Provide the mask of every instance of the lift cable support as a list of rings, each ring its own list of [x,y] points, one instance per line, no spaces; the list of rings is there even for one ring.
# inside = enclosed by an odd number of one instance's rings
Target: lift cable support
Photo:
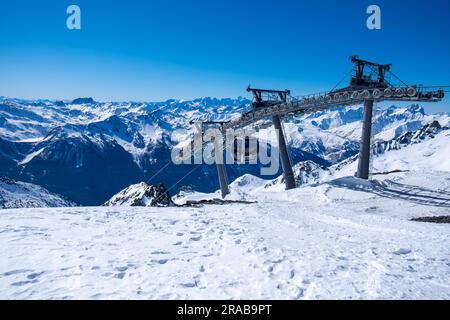
[[[278,148],[279,148],[284,180],[286,185],[286,190],[294,189],[296,186],[295,179],[285,137],[282,121],[282,115],[278,114],[272,114],[272,122],[276,130],[278,143]],[[275,90],[255,89],[248,86],[247,91],[253,93],[254,101],[252,105],[253,110],[263,110],[287,103],[289,97],[291,93],[289,90],[279,91],[281,90]],[[265,95],[266,99],[262,99]]]
[[[321,93],[307,95],[299,97],[292,97],[290,90],[267,90],[248,87],[247,91],[253,93],[253,101],[251,110],[229,121],[225,121],[220,124],[222,130],[233,129],[240,129],[253,124],[259,121],[271,118],[273,125],[279,132],[278,138],[283,169],[283,173],[287,189],[295,188],[295,181],[282,127],[282,118],[307,114],[334,108],[351,106],[364,104],[364,110],[363,129],[357,176],[362,179],[369,179],[370,153],[370,144],[372,133],[372,122],[374,107],[374,103],[387,101],[422,102],[439,102],[444,98],[446,86],[436,86],[408,85],[391,72],[391,64],[380,64],[360,59],[356,56],[352,56],[350,61],[354,64],[349,86]],[[392,77],[399,81],[399,85],[392,84]]]
[[[223,152],[224,148],[218,148],[214,147],[214,150],[216,162],[216,166],[222,198],[225,198],[230,192],[227,175],[224,163],[218,160]],[[218,129],[223,133],[225,130],[224,125],[228,121],[206,121],[200,122],[192,121],[189,123],[193,124],[196,123],[200,125],[200,130],[202,137],[205,135],[205,127],[210,126],[214,127]],[[202,141],[202,150],[205,145]],[[195,150],[195,148],[192,149]]]

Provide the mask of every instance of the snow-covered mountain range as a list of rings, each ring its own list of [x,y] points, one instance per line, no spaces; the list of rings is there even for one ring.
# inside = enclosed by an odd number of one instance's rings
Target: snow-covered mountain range
[[[413,134],[424,138],[378,154],[373,161],[375,176],[372,182],[353,177],[358,162],[350,160],[324,170],[311,164],[309,172],[322,172],[308,181],[317,181],[286,192],[280,182],[269,186],[267,181],[251,175],[243,175],[230,184],[231,194],[226,198],[234,203],[179,207],[78,207],[74,208],[2,210],[0,222],[0,242],[3,252],[0,268],[0,298],[7,299],[291,299],[405,299],[450,299],[450,231],[447,223],[450,204],[450,130],[443,130],[426,136]],[[218,198],[220,193],[180,192],[174,201],[179,204]],[[134,186],[124,193],[131,195],[143,186]],[[246,199],[247,203],[238,203],[238,199]]]
[[[189,120],[207,116],[211,119],[229,116],[250,102],[244,99],[224,99],[220,100],[207,98],[190,101],[169,100],[163,103],[97,103],[90,99],[77,99],[70,103],[42,100],[34,101],[0,98],[0,175],[41,185],[56,193],[61,194],[83,205],[100,205],[120,190],[134,183],[148,180],[163,168],[172,174],[161,174],[148,182],[173,185],[192,168],[188,166],[172,166],[170,152],[173,145],[179,141],[172,141],[171,134],[175,129],[189,128]],[[185,182],[189,185],[202,188],[206,191],[215,189],[215,183],[209,179],[210,183],[206,183],[197,176]],[[201,174],[209,176],[214,168],[204,167]],[[181,186],[175,186],[171,192],[176,192]]]
[[[11,179],[0,177],[0,209],[29,208],[54,207],[73,207],[75,204],[57,195],[51,193],[42,187],[28,183],[19,182]]]
[[[0,175],[26,182],[34,183],[83,205],[100,205],[124,188],[143,181],[152,184],[164,183],[173,195],[184,188],[205,192],[211,192],[217,189],[218,185],[214,166],[202,166],[192,175],[179,182],[193,167],[188,165],[176,166],[170,162],[170,149],[188,136],[172,136],[172,132],[177,129],[192,130],[189,121],[199,119],[220,120],[235,116],[249,107],[250,101],[244,98],[232,99],[218,99],[206,98],[189,101],[173,100],[157,103],[100,103],[88,98],[77,99],[71,102],[63,101],[9,99],[2,97],[0,101]],[[328,168],[356,155],[358,151],[363,107],[350,107],[286,119],[285,127],[294,164],[310,160],[310,165]],[[421,106],[413,105],[406,108],[377,109],[374,121],[375,141],[380,145],[389,143],[407,133],[415,131],[437,120],[441,126],[448,126],[449,114],[427,115]],[[230,182],[245,174],[259,175],[259,166],[239,166],[227,166]]]
[[[171,147],[185,137],[171,138],[173,128],[187,126],[188,118],[205,116],[195,108],[209,108],[190,102],[170,102],[161,105],[160,114],[152,118],[149,105],[139,104],[136,110],[125,104],[100,104],[88,99],[79,99],[73,104],[54,102],[23,102],[4,100],[0,106],[0,157],[2,174],[19,177],[85,199],[91,192],[93,201],[107,195],[110,200],[102,207],[11,209],[2,210],[0,222],[0,243],[5,252],[0,274],[0,298],[49,299],[349,299],[450,299],[450,262],[448,216],[450,205],[450,135],[448,114],[428,115],[419,106],[376,110],[372,182],[355,178],[362,111],[361,107],[349,108],[289,119],[285,126],[295,163],[294,170],[299,188],[286,192],[280,175],[268,181],[252,174],[251,168],[230,168],[230,193],[225,204],[214,200],[221,197],[215,181],[215,167],[204,167],[183,181],[184,188],[171,200],[159,182],[131,184],[142,181],[158,168],[162,168]],[[11,203],[6,207],[68,206],[64,200],[37,186],[0,178],[0,204]],[[172,167],[156,178],[171,188],[169,176],[185,173],[193,167]],[[217,100],[209,113],[214,118],[214,111],[227,102]],[[79,109],[85,110],[71,122],[69,114]],[[229,105],[230,114],[239,110],[236,101]],[[124,169],[135,165],[136,178]],[[163,207],[134,207],[158,205],[159,198],[164,199]],[[34,112],[43,118],[38,121],[32,120]],[[104,112],[103,121],[93,117]],[[170,108],[178,109],[179,114],[171,114]],[[140,122],[138,112],[147,120]]]

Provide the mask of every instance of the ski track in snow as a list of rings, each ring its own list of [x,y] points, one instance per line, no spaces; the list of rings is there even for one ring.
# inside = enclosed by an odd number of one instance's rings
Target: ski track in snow
[[[70,208],[2,210],[0,222],[0,244],[2,248],[0,263],[0,298],[11,299],[254,299],[450,299],[450,226],[408,221],[415,216],[448,215],[449,205],[438,206],[429,193],[433,185],[439,186],[440,202],[449,204],[450,179],[447,174],[438,173],[417,175],[396,174],[385,181],[387,188],[395,186],[391,181],[407,185],[423,180],[423,191],[411,192],[400,188],[405,196],[394,198],[382,193],[330,183],[283,192],[261,192],[257,203],[248,205],[208,206],[200,208]]]

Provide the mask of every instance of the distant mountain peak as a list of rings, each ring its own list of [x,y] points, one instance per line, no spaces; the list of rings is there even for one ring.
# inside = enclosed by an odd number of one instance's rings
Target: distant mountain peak
[[[39,100],[26,100],[9,98],[0,102],[0,174],[22,181],[38,184],[57,194],[62,194],[83,205],[96,205],[103,204],[122,188],[138,181],[146,181],[155,174],[159,174],[160,182],[171,185],[180,179],[191,170],[189,166],[165,166],[170,160],[173,147],[190,141],[193,128],[190,121],[222,121],[237,117],[249,108],[251,101],[241,97],[236,99],[205,97],[193,100],[174,99],[163,102],[95,102],[93,98],[80,98],[73,101]],[[361,105],[317,112],[310,115],[287,117],[284,124],[293,164],[310,160],[327,167],[334,165],[358,153],[361,135],[361,121],[365,110]],[[374,116],[374,141],[391,141],[408,132],[413,132],[438,119],[443,127],[449,126],[450,114],[426,115],[420,106],[413,104],[409,106],[376,109]],[[172,191],[177,193],[183,185],[201,192],[211,192],[219,186],[214,166],[203,166],[199,174],[189,176]],[[247,173],[261,178],[259,166],[228,166],[228,174],[231,181]],[[271,121],[256,123],[255,128],[269,134],[273,128],[265,127]],[[302,183],[315,180],[314,174],[301,176],[298,182]],[[314,172],[312,165],[305,164],[304,172]]]
[[[70,103],[75,105],[88,104],[94,104],[97,102],[91,97],[87,98],[88,97],[83,98],[79,98],[75,99]]]

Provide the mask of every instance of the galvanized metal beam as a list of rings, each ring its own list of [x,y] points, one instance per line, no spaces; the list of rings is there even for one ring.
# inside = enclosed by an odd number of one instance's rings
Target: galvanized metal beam
[[[332,92],[328,92],[290,99],[290,100],[265,108],[252,110],[242,115],[223,124],[223,129],[236,129],[245,127],[259,121],[275,115],[282,116],[289,116],[306,114],[338,107],[343,107],[362,104],[366,100],[372,100],[376,102],[389,101],[422,102],[436,102],[441,101],[444,97],[444,89],[436,90],[432,87],[407,86],[397,86],[399,87],[379,88],[356,89],[348,88],[342,89]]]
[[[283,128],[281,121],[280,116],[274,114],[273,118],[273,123],[275,128],[277,132],[278,142],[279,147],[284,179],[285,180],[286,190],[290,190],[296,188],[295,178],[293,172],[291,160],[288,151]]]
[[[229,193],[230,195],[230,191],[229,189],[227,176],[225,166],[223,163],[220,163],[216,162],[216,164],[218,175],[221,192],[222,198],[224,199]]]
[[[357,175],[358,178],[368,180],[369,178],[369,174],[371,151],[372,124],[373,110],[374,100],[366,100],[364,104],[364,113],[362,135],[360,151]]]

